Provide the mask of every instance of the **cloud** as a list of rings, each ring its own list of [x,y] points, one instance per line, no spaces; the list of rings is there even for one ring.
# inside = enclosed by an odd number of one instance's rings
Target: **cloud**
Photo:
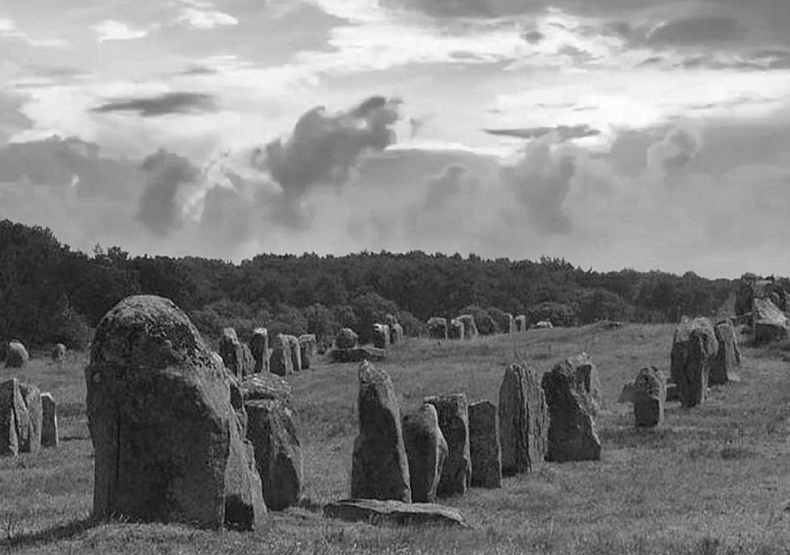
[[[63,49],[70,47],[70,43],[64,39],[60,38],[39,38],[33,37],[26,33],[18,29],[16,22],[10,19],[0,17],[0,38],[19,39],[24,41],[29,45],[35,47],[49,47]]]
[[[690,129],[674,128],[669,130],[664,138],[651,146],[647,151],[648,166],[654,168],[663,178],[665,185],[670,188],[679,185],[687,169],[692,163],[702,147],[700,136]]]
[[[602,132],[584,124],[569,126],[562,125],[553,127],[520,128],[514,129],[484,129],[485,132],[492,135],[505,136],[527,139],[532,139],[541,137],[550,133],[556,134],[557,138],[564,141],[576,138],[583,138],[598,135]]]
[[[212,29],[222,26],[234,26],[239,24],[238,19],[226,13],[216,10],[211,2],[191,0],[181,0],[181,6],[176,22],[196,29],[205,30]]]
[[[666,22],[653,31],[647,38],[647,42],[652,45],[684,46],[691,45],[708,45],[728,42],[738,40],[742,35],[742,29],[738,21],[733,17],[700,15]]]
[[[90,27],[96,33],[98,42],[113,41],[119,41],[134,40],[146,37],[150,31],[149,29],[133,27],[126,23],[118,20],[108,19]]]
[[[154,97],[136,98],[112,101],[92,109],[92,111],[99,113],[124,112],[135,112],[144,117],[158,116],[178,113],[180,114],[199,111],[211,111],[215,109],[212,95],[186,92],[169,92]]]
[[[164,150],[160,150],[144,159],[141,168],[146,174],[145,185],[138,206],[137,218],[143,223],[156,235],[165,236],[182,226],[183,220],[182,203],[184,198],[179,198],[179,193],[184,186],[195,185],[201,176],[200,170],[187,159]]]

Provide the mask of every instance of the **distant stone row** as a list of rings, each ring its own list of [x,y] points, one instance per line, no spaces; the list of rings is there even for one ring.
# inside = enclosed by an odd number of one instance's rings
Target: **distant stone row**
[[[55,402],[51,394],[47,392],[42,393],[37,386],[20,382],[16,377],[0,383],[0,456],[16,456],[20,453],[38,453],[41,447],[56,447],[59,441],[56,408]]]
[[[478,337],[479,333],[473,314],[466,314],[449,319],[442,317],[431,317],[427,322],[427,330],[430,339],[472,339]],[[509,313],[505,313],[508,323],[507,327],[504,333],[514,333],[526,331],[528,327],[527,319],[525,315],[520,315],[515,317]],[[550,321],[540,321],[535,324],[535,328],[542,329],[554,327]]]

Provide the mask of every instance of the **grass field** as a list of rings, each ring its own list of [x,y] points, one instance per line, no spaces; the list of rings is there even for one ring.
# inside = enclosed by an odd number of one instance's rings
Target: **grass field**
[[[487,399],[496,403],[505,366],[518,358],[545,372],[560,358],[585,350],[597,364],[606,400],[598,426],[603,445],[601,462],[545,463],[537,472],[505,479],[502,490],[472,489],[467,495],[442,500],[461,511],[474,526],[471,530],[393,528],[330,521],[320,516],[322,503],[348,496],[352,445],[356,430],[356,364],[323,365],[290,377],[301,423],[305,475],[302,504],[283,513],[271,513],[267,527],[254,533],[215,533],[174,526],[91,521],[93,459],[84,410],[85,389],[82,374],[87,357],[74,355],[62,369],[37,358],[24,371],[0,368],[0,379],[16,376],[52,392],[58,403],[62,444],[57,449],[0,460],[0,550],[35,553],[321,553],[457,553],[734,554],[790,553],[790,513],[783,510],[790,496],[790,371],[782,350],[746,350],[741,383],[713,388],[706,405],[688,411],[675,403],[668,404],[665,424],[656,430],[635,430],[631,406],[616,403],[621,388],[642,366],[655,365],[668,373],[671,325],[628,325],[612,330],[597,327],[539,330],[462,342],[410,341],[391,350],[389,361],[378,364],[392,376],[404,412],[415,409],[425,395],[465,392],[471,402]]]

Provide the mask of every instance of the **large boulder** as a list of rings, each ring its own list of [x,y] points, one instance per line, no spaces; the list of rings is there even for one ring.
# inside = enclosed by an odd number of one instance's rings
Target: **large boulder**
[[[279,511],[296,504],[300,497],[303,471],[302,454],[295,414],[289,405],[279,400],[269,400],[259,399],[245,402],[245,407],[248,417],[247,437],[254,447],[256,464],[262,483],[264,501],[269,509]]]
[[[94,516],[116,515],[142,521],[182,522],[206,528],[252,529],[261,523],[266,510],[260,491],[260,481],[249,444],[245,442],[242,425],[231,397],[232,378],[218,358],[207,347],[189,318],[169,300],[155,296],[132,296],[121,301],[103,317],[97,328],[86,373],[88,422],[95,453]]]
[[[352,349],[358,346],[359,342],[359,336],[351,328],[342,328],[335,337],[335,348],[340,349]]]
[[[502,454],[502,471],[506,477],[517,473],[534,471],[544,459],[547,449],[547,437],[549,426],[546,399],[537,371],[533,368],[520,364],[512,364],[506,369],[499,392],[499,423]]]
[[[6,367],[21,368],[26,366],[29,360],[29,355],[27,350],[23,344],[15,339],[9,342],[6,352]]]
[[[467,528],[469,525],[461,514],[455,509],[431,503],[407,503],[391,500],[386,501],[367,499],[349,499],[329,503],[324,507],[323,512],[326,517],[339,519],[344,521],[359,522],[375,525],[419,526],[424,525]]]
[[[283,402],[289,406],[293,405],[292,389],[290,384],[280,376],[270,373],[261,373],[248,376],[240,382],[239,387],[243,403],[253,400],[278,400]]]
[[[315,334],[304,334],[298,337],[302,369],[310,369],[317,360],[317,342]]]
[[[448,327],[448,323],[445,318],[437,317],[430,317],[427,322],[427,328],[430,339],[448,339],[449,335]]]
[[[473,315],[469,314],[461,315],[455,319],[463,324],[463,339],[473,339],[477,338],[479,334],[477,326]]]
[[[788,330],[789,328],[788,319],[782,311],[768,298],[754,298],[752,319],[754,343],[758,345],[773,341],[785,339],[788,337]]]
[[[291,352],[291,343],[284,334],[277,334],[272,341],[272,350],[269,361],[269,368],[271,373],[281,376],[286,376],[294,373],[293,358]]]
[[[219,345],[219,353],[228,371],[237,379],[241,379],[247,375],[254,372],[255,362],[249,348],[244,344],[239,341],[235,329],[228,327],[223,329]]]
[[[358,373],[359,388],[358,395],[359,434],[355,440],[352,459],[351,496],[355,498],[386,500],[390,499],[402,501],[407,503],[411,502],[410,478],[409,469],[402,432],[400,411],[398,401],[391,379],[388,374],[366,361],[359,366]]]
[[[636,427],[654,427],[659,425],[663,422],[666,397],[666,382],[663,372],[652,366],[640,370],[634,382],[633,389],[633,407]]]
[[[519,315],[515,317],[516,332],[521,332],[526,331],[527,327],[527,320],[525,315]]]
[[[471,461],[469,439],[469,427],[468,404],[465,394],[454,394],[449,395],[426,397],[422,402],[431,404],[436,408],[439,420],[439,425],[448,446],[448,456],[444,466],[437,490],[437,495],[441,497],[466,493],[471,476]]]
[[[413,502],[426,503],[432,503],[436,501],[437,488],[448,453],[448,446],[440,428],[436,408],[429,404],[423,404],[417,411],[404,416],[402,428],[405,446],[409,464],[410,482]]]
[[[301,350],[298,338],[293,335],[285,335],[285,338],[288,342],[290,349],[290,353],[292,364],[293,370],[296,372],[303,370],[301,358]]]
[[[389,326],[390,325],[377,323],[373,325],[373,346],[380,349],[389,349],[391,342],[391,330]]]
[[[559,363],[542,377],[542,386],[545,393],[549,414],[548,446],[545,459],[548,461],[557,462],[591,460],[600,460],[601,444],[596,428],[595,416],[596,412],[595,402],[584,380],[584,375],[577,372],[573,362],[566,360]]]
[[[27,413],[28,431],[20,436],[22,439],[20,442],[20,452],[31,453],[37,453],[41,447],[42,426],[43,418],[42,410],[41,391],[37,386],[30,384],[20,383],[19,388]]]
[[[21,444],[29,434],[29,419],[26,406],[20,388],[19,381],[15,378],[0,382],[0,456],[16,456],[21,450]]]
[[[469,424],[470,452],[472,472],[470,484],[472,487],[497,488],[501,487],[502,477],[502,465],[499,421],[497,407],[489,401],[482,401],[469,405]]]
[[[269,346],[268,329],[261,327],[254,330],[249,342],[249,348],[254,361],[253,374],[269,372]]]
[[[593,363],[591,358],[585,353],[581,353],[564,360],[561,364],[567,364],[572,367],[577,376],[577,384],[584,389],[587,396],[591,402],[591,406],[593,410],[593,416],[597,417],[603,405],[603,399],[602,388],[596,365]]]
[[[52,394],[48,392],[41,393],[42,413],[42,421],[41,446],[46,448],[57,447],[59,443],[59,435],[57,415],[57,408]]]
[[[717,352],[711,362],[710,368],[709,383],[713,385],[718,385],[730,382],[740,382],[740,378],[738,372],[741,366],[741,352],[736,337],[734,326],[730,320],[717,323],[714,327],[714,331],[718,344]]]
[[[718,351],[718,344],[712,324],[707,318],[697,318],[693,320],[684,317],[675,330],[670,356],[671,360],[671,380],[677,384],[682,406],[691,407],[704,403],[707,391],[711,361]]]
[[[50,353],[51,358],[52,362],[61,367],[65,362],[66,352],[67,351],[66,346],[62,343],[57,343],[52,349]]]

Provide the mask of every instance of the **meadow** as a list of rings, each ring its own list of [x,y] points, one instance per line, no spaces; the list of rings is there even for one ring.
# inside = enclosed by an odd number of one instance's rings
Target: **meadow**
[[[253,533],[209,532],[176,525],[92,521],[93,454],[85,416],[83,371],[88,355],[72,352],[62,369],[43,358],[34,358],[25,370],[0,368],[0,379],[16,376],[52,392],[58,403],[61,440],[60,447],[0,460],[0,550],[25,553],[260,553],[289,554],[400,553],[449,554],[583,553],[602,554],[751,554],[790,553],[790,513],[785,508],[790,497],[790,369],[781,350],[745,348],[741,383],[712,387],[707,404],[690,410],[668,402],[664,425],[652,430],[635,430],[631,405],[617,403],[620,390],[643,366],[654,365],[668,373],[673,326],[628,324],[612,329],[599,325],[541,330],[455,342],[413,339],[392,348],[387,361],[376,364],[391,374],[404,413],[417,408],[424,396],[463,392],[471,402],[488,399],[495,403],[506,365],[520,359],[543,373],[564,357],[586,350],[597,364],[605,399],[597,427],[602,441],[602,461],[544,464],[535,472],[505,479],[501,490],[472,489],[465,495],[440,501],[461,511],[473,527],[467,530],[403,528],[340,522],[322,517],[322,504],[348,496],[352,446],[357,431],[356,398],[357,393],[356,364],[320,364],[290,377],[299,416],[304,459],[303,499],[298,507],[270,514],[266,527]]]

